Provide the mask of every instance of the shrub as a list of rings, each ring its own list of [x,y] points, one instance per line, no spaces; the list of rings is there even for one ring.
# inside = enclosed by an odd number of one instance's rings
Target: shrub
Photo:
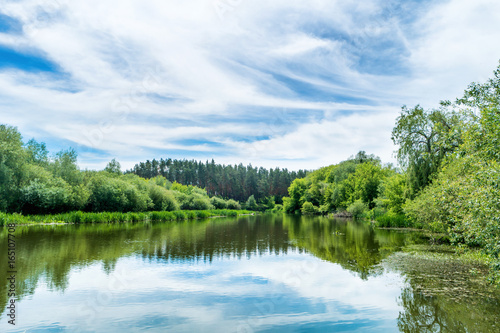
[[[228,199],[230,200],[227,200],[227,209],[236,210],[241,210],[241,205],[236,201],[232,199]]]
[[[209,198],[199,197],[194,197],[192,201],[191,201],[188,209],[195,210],[208,210],[212,208],[213,207],[208,199]]]
[[[359,218],[363,217],[366,212],[368,211],[368,207],[366,203],[365,203],[360,200],[356,200],[355,202],[351,204],[347,207],[347,211],[355,218]]]
[[[152,205],[151,210],[160,211],[173,211],[179,209],[179,205],[176,200],[172,192],[163,187],[151,183],[148,190],[148,194],[152,201]]]
[[[382,227],[390,227],[403,228],[412,226],[412,225],[408,219],[406,218],[404,214],[398,214],[392,211],[389,211],[384,214],[376,217],[375,218],[376,223],[377,221],[377,226]]]
[[[247,200],[245,206],[246,209],[253,210],[257,210],[258,206],[256,201],[254,195],[251,195]]]
[[[304,202],[301,209],[301,213],[305,215],[311,215],[315,214],[318,210],[311,202],[306,202],[308,201]]]
[[[282,213],[283,211],[283,205],[279,204],[276,204],[270,211],[270,212],[275,213]]]
[[[195,214],[196,212],[196,217],[199,218],[208,218],[211,214],[209,212],[205,211],[196,211]]]
[[[210,200],[211,205],[214,206],[215,209],[226,209],[229,207],[227,207],[228,205],[226,201],[220,198],[216,197],[212,197]]]

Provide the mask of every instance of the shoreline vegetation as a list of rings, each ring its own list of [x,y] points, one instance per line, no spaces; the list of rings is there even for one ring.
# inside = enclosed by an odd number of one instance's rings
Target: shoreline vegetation
[[[479,250],[489,257],[491,273],[490,280],[500,287],[500,65],[494,72],[493,77],[484,83],[473,83],[468,86],[462,97],[453,101],[442,101],[438,107],[426,110],[418,105],[412,108],[403,106],[392,132],[392,139],[397,148],[398,168],[388,164],[383,165],[377,156],[367,154],[363,151],[345,161],[310,172],[303,178],[295,179],[289,189],[289,196],[283,198],[283,210],[287,213],[309,215],[322,215],[345,212],[358,219],[363,218],[373,221],[376,226],[384,228],[416,228],[442,235],[440,242],[449,243],[459,250]]]
[[[244,210],[180,210],[176,211],[161,211],[139,212],[100,212],[96,213],[92,212],[84,212],[80,211],[57,214],[45,215],[23,215],[15,213],[13,214],[0,213],[0,227],[13,223],[17,226],[24,225],[39,225],[62,224],[99,223],[115,223],[138,222],[156,222],[175,221],[199,219],[222,217],[234,217],[254,214],[255,212]]]
[[[442,101],[437,108],[425,110],[418,105],[412,108],[403,106],[392,132],[392,141],[398,147],[397,156],[399,167],[382,163],[379,157],[362,151],[342,162],[312,171],[290,172],[286,169],[268,170],[261,168],[222,165],[192,161],[162,160],[138,164],[134,169],[124,173],[115,159],[111,160],[103,171],[79,170],[76,151],[69,149],[50,156],[44,144],[32,139],[25,144],[17,128],[0,124],[0,223],[63,221],[67,223],[162,221],[201,218],[218,215],[237,216],[240,210],[309,215],[323,215],[375,221],[373,225],[383,228],[409,228],[422,229],[442,236],[440,242],[448,242],[460,250],[479,249],[490,258],[491,282],[500,285],[500,65],[494,72],[494,76],[485,83],[472,83],[456,101]],[[288,197],[280,195],[287,186]]]

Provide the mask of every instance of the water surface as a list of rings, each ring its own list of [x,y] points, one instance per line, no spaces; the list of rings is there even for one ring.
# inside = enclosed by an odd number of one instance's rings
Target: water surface
[[[186,222],[44,226],[17,227],[17,291],[18,295],[16,327],[8,326],[5,310],[7,302],[7,283],[0,283],[0,303],[3,312],[0,318],[0,331],[13,332],[305,332],[445,332],[482,332],[495,331],[496,319],[500,313],[498,293],[482,283],[470,278],[470,269],[481,273],[482,267],[470,266],[451,260],[421,261],[410,253],[400,251],[423,241],[418,233],[374,229],[366,223],[315,217],[300,217],[262,215]],[[0,230],[0,252],[7,253],[6,230]],[[7,263],[3,259],[0,263],[0,281],[6,281]]]

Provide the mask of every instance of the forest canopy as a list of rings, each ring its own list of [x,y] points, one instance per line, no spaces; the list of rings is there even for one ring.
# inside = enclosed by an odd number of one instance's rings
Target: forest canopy
[[[0,211],[12,213],[33,214],[52,214],[74,211],[103,212],[133,212],[189,210],[229,209],[238,210],[242,207],[238,201],[225,199],[209,195],[206,190],[197,186],[179,184],[159,175],[146,179],[132,173],[122,173],[119,162],[114,159],[101,171],[80,170],[77,164],[77,154],[73,149],[64,150],[50,156],[45,144],[32,139],[24,145],[20,132],[14,127],[0,124]],[[252,204],[252,208],[258,208]]]
[[[224,165],[218,164],[213,160],[204,162],[193,160],[162,159],[137,163],[128,173],[133,173],[144,178],[150,178],[158,176],[163,176],[171,182],[176,182],[187,185],[192,185],[206,189],[208,194],[238,201],[243,202],[253,195],[257,201],[266,201],[271,197],[277,203],[281,203],[283,196],[287,195],[287,190],[293,180],[297,178],[304,178],[308,172],[304,170],[290,171],[288,169],[272,168],[268,170],[262,167],[258,168],[251,165],[245,166],[241,163],[237,165]]]
[[[284,210],[289,213],[313,214],[335,212],[347,210],[354,216],[365,216],[376,220],[380,226],[425,228],[448,235],[453,243],[482,248],[493,260],[496,271],[500,272],[500,65],[487,82],[470,84],[462,97],[453,101],[442,101],[437,108],[426,110],[418,105],[412,108],[403,107],[392,133],[392,140],[398,146],[397,156],[401,171],[388,166],[382,166],[376,157],[361,152],[354,158],[314,171],[303,178],[294,180],[288,190],[289,196],[284,198]],[[500,283],[500,273],[494,279]]]

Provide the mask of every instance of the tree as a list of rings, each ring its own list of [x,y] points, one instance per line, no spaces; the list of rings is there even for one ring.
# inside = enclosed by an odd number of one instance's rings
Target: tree
[[[238,210],[242,209],[241,208],[241,205],[236,201],[232,199],[229,199],[227,202],[227,209]]]
[[[346,206],[358,200],[362,200],[362,202],[366,203],[370,208],[374,208],[374,200],[378,195],[378,189],[380,182],[384,177],[383,172],[380,166],[370,163],[362,163],[357,166],[355,172],[349,175],[349,176],[345,182],[345,186],[349,197],[349,201]]]
[[[28,156],[29,161],[32,163],[43,165],[47,165],[49,160],[48,155],[48,151],[44,142],[39,143],[33,138],[31,139],[30,139],[26,145]]]
[[[301,213],[305,215],[313,215],[317,213],[318,212],[318,208],[314,206],[311,202],[305,201],[307,202],[304,202],[301,208]]]
[[[252,210],[256,210],[258,208],[256,200],[254,196],[255,195],[251,195],[247,200],[245,206],[246,209]]]
[[[397,119],[396,124],[392,133],[392,139],[395,144],[399,146],[397,157],[401,166],[406,169],[408,177],[408,196],[413,199],[418,192],[430,183],[433,174],[438,171],[444,158],[450,153],[457,149],[461,143],[460,118],[457,113],[447,111],[448,104],[444,102],[441,108],[426,111],[418,105],[411,109],[404,106],[400,115]]]
[[[394,173],[393,175],[383,180],[378,187],[379,197],[382,202],[383,206],[389,210],[397,214],[403,214],[403,205],[406,200],[405,194],[406,184],[406,179],[405,175]]]
[[[291,184],[289,188],[288,187],[289,197],[284,197],[284,209],[286,213],[295,213],[300,212],[301,207],[305,201],[304,194],[307,189],[309,184],[307,182],[305,178],[301,179],[295,179]]]
[[[67,150],[62,150],[56,154],[54,161],[49,166],[49,168],[56,177],[60,177],[71,185],[75,185],[82,182],[82,175],[77,165],[77,154],[75,150],[71,148]]]
[[[27,156],[26,152],[23,148],[23,144],[21,135],[15,127],[4,125],[0,125],[0,210],[5,211],[13,211],[18,208],[19,188],[23,179],[24,171],[24,166],[26,162]]]
[[[351,204],[347,207],[347,211],[355,218],[361,218],[367,212],[368,208],[367,204],[365,203],[361,200],[356,200]]]
[[[121,167],[120,163],[113,158],[107,165],[104,170],[104,171],[108,172],[112,174],[120,175],[122,173],[121,171]]]

